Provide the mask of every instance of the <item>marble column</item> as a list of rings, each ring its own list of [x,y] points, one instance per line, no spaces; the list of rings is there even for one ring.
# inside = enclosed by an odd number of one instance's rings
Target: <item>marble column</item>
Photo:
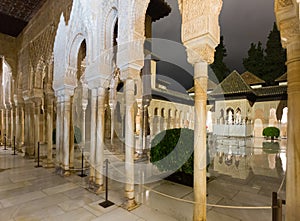
[[[287,170],[286,193],[286,220],[300,220],[300,191],[299,187],[300,181],[300,143],[298,140],[300,133],[300,111],[300,101],[299,103],[300,92],[300,31],[298,31],[298,34],[290,38],[287,44],[287,63],[288,89],[288,118],[287,147]]]
[[[126,208],[129,209],[134,208],[136,205],[134,189],[134,152],[135,144],[134,121],[134,112],[133,105],[135,101],[134,92],[134,80],[130,78],[127,78],[125,82],[125,105],[126,103],[125,112],[125,126],[126,124],[125,133],[125,172],[126,176],[125,193],[127,200]]]
[[[96,171],[95,178],[95,184],[99,186],[97,192],[99,192],[103,190],[103,170],[104,154],[105,142],[104,144],[105,124],[105,101],[106,89],[99,86],[98,91],[98,95],[97,100],[98,98],[97,109],[97,139],[96,141],[97,145],[95,151],[95,167]]]
[[[97,100],[97,93],[98,93],[96,88],[94,88],[92,89],[91,106],[91,132],[90,151],[90,175],[89,179],[91,182],[95,182],[95,158],[96,132],[96,124],[92,122],[96,122],[96,118]]]
[[[7,145],[10,145],[11,131],[11,114],[10,107],[11,106],[7,105],[6,114],[6,141]]]
[[[19,147],[20,147],[24,145],[25,126],[25,121],[24,108],[24,104],[21,104],[19,108],[20,112],[20,125],[19,123],[20,131],[19,138],[18,138],[19,140],[18,145],[19,143]]]
[[[194,202],[195,200],[194,209],[194,220],[207,220],[200,217],[206,217],[206,114],[207,92],[208,66],[207,62],[199,62],[194,65],[194,77],[195,97],[194,112],[195,118],[194,141]]]
[[[47,95],[47,111],[46,109],[47,117],[47,138],[47,156],[46,167],[52,167],[54,166],[52,156],[52,145],[53,147],[52,140],[53,122],[53,95],[49,94],[51,95]]]
[[[26,100],[25,103],[25,124],[24,128],[28,128],[25,130],[25,147],[26,145],[25,152],[25,156],[30,158],[33,157],[34,157],[34,150],[35,145],[34,140],[35,129],[34,124],[34,103],[29,100]]]
[[[82,135],[82,144],[83,146],[81,147],[85,147],[86,137],[86,111],[88,103],[88,101],[87,100],[83,100],[82,103],[82,127],[81,125],[82,129],[81,127]]]
[[[19,105],[17,104],[15,105],[14,116],[14,129],[15,145],[17,150],[18,146],[18,139],[20,138],[17,138],[21,135],[19,135],[20,133],[20,129],[19,125],[20,120]]]
[[[68,94],[64,94],[63,99],[63,104],[62,102],[63,108],[63,152],[63,159],[62,166],[64,173],[65,177],[66,176],[70,175],[70,170],[69,172],[70,167],[69,163],[70,159],[69,150],[70,152],[70,122],[71,112],[70,114],[71,108],[71,96],[67,93]]]
[[[74,138],[74,133],[73,116],[73,97],[71,97],[70,100],[70,117],[69,132],[70,130],[69,139],[69,167],[73,169],[74,167],[74,153],[75,149],[74,148],[75,143]]]
[[[147,154],[147,147],[148,149],[147,144],[147,136],[149,123],[148,120],[149,122],[148,113],[148,104],[146,104],[143,106],[143,110],[142,114],[143,118],[143,122],[142,126],[143,124],[142,137],[143,137],[142,140],[143,144],[142,142],[143,153],[146,154]]]
[[[137,99],[137,107],[136,124],[136,133],[139,137],[138,138],[138,144],[136,146],[136,152],[140,155],[142,155],[143,151],[143,112],[142,99]]]
[[[39,98],[35,98],[33,102],[34,102],[35,106],[34,113],[34,136],[35,156],[36,161],[38,157],[38,142],[40,142],[40,119],[41,103],[41,99]]]
[[[10,135],[11,133],[10,139],[11,147],[13,147],[13,142],[15,141],[13,141],[15,134],[15,106],[13,103],[11,106],[10,120],[11,128]]]
[[[62,120],[61,96],[57,96],[56,105],[56,143],[55,141],[56,145],[56,167],[59,168],[61,164],[61,156],[62,142],[61,144],[62,139],[60,138],[63,131],[62,124]]]
[[[110,130],[111,136],[110,134],[111,145],[113,145],[114,136],[115,128],[115,105],[116,107],[115,102],[116,101],[112,100],[109,103],[110,110],[111,116],[111,132]]]
[[[1,108],[0,111],[0,142],[2,145],[3,142],[3,138],[4,130],[3,127],[4,129],[3,120],[3,112]]]

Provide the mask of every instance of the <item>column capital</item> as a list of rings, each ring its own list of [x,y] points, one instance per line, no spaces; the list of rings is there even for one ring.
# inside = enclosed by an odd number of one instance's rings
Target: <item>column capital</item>
[[[192,1],[182,1],[180,5],[182,12],[182,40],[187,49],[188,58],[188,62],[193,65],[200,61],[205,61],[208,63],[212,63],[214,59],[214,52],[215,48],[219,43],[220,38],[219,15],[221,10],[222,4],[222,0],[204,0],[196,4]]]
[[[121,81],[125,81],[129,79],[136,80],[140,78],[140,72],[142,67],[137,65],[133,63],[132,64],[128,64],[128,65],[119,71],[121,72],[120,77]]]
[[[191,42],[187,44],[186,43],[187,50],[186,48],[187,54],[187,59],[190,64],[194,65],[197,63],[201,62],[205,62],[209,64],[213,63],[214,59],[215,46],[207,43],[201,43],[197,44],[196,42]]]
[[[55,96],[58,97],[73,96],[74,94],[74,88],[76,87],[70,86],[65,85],[62,89],[61,87],[60,89],[55,91]]]
[[[109,75],[98,75],[98,76],[87,78],[86,79],[87,84],[89,89],[96,89],[100,87],[107,88],[109,87],[110,81]]]
[[[275,10],[276,20],[277,26],[280,31],[281,37],[281,41],[284,48],[292,41],[294,37],[300,34],[300,28],[299,7],[299,0],[297,0],[298,4],[293,2],[292,0],[276,0],[275,3]]]
[[[68,88],[73,88],[77,87],[77,78],[76,73],[77,75],[77,69],[72,67],[68,67],[65,71],[65,73],[62,79],[57,77],[53,79],[53,89],[56,91],[63,90],[61,89]]]

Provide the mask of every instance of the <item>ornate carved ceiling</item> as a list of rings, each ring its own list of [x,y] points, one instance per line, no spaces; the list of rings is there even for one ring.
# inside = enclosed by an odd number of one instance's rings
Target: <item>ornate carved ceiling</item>
[[[0,32],[14,37],[18,36],[30,20],[46,1],[47,0],[1,0],[0,3]]]

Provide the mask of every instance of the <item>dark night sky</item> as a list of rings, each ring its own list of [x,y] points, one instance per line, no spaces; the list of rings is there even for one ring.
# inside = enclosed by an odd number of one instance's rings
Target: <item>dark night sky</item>
[[[251,42],[257,43],[258,41],[262,41],[264,48],[267,38],[267,37],[273,26],[275,20],[274,9],[274,0],[223,0],[223,5],[219,21],[220,21],[221,33],[224,37],[224,41],[227,52],[227,57],[225,58],[225,62],[231,71],[236,70],[241,73],[245,71],[242,64],[242,59],[247,56],[247,52],[250,46]],[[168,39],[172,41],[181,42],[181,19],[178,8],[177,0],[166,0],[173,10],[170,15],[158,21],[153,24],[153,37],[156,38]],[[159,64],[158,67],[158,72],[163,75],[166,75],[177,81],[185,87],[188,88],[193,84],[187,82],[192,81],[192,76],[183,77],[179,67],[173,65]],[[173,57],[170,63],[174,63],[178,65],[176,61],[180,60],[180,67],[187,70],[192,73],[193,68],[187,64],[184,48],[177,47],[176,52],[170,51],[169,56]],[[162,44],[156,47],[154,43],[153,49],[155,53],[159,54],[155,48],[158,48],[162,51]],[[169,51],[168,49],[164,51]]]

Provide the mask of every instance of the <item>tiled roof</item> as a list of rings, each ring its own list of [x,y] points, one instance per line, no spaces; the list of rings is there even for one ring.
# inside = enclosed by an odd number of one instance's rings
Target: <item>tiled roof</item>
[[[287,94],[287,86],[271,86],[267,87],[263,87],[255,89],[253,89],[256,95],[259,96],[267,96],[282,95]]]
[[[287,81],[287,73],[285,73],[276,79],[275,78],[275,82],[282,82]]]
[[[241,76],[237,71],[234,71],[224,79],[224,80],[209,94],[213,96],[224,95],[230,95],[244,93],[242,94],[249,93],[253,93],[253,91],[250,87],[244,80]]]
[[[247,71],[242,74],[241,75],[241,76],[248,85],[264,84],[265,82],[265,81],[261,79],[252,73],[248,71]]]

